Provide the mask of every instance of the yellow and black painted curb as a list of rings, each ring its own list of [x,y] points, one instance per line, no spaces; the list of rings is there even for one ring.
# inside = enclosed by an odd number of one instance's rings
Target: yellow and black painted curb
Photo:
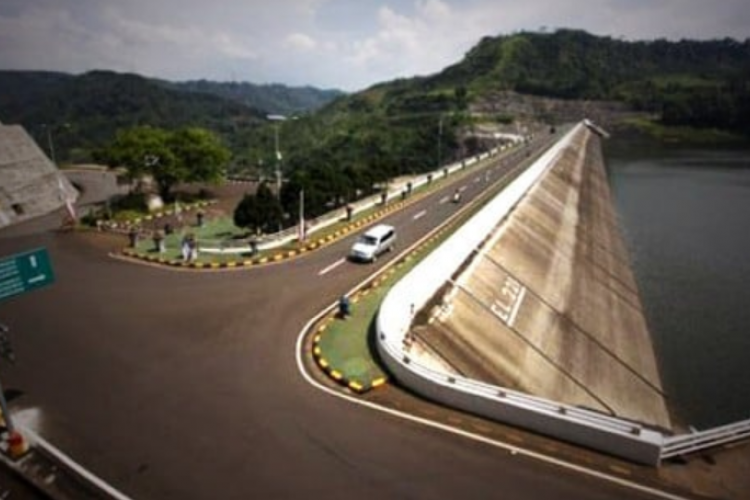
[[[419,197],[415,197],[387,205],[379,210],[363,218],[349,224],[323,237],[308,242],[300,248],[278,252],[268,255],[245,259],[220,262],[207,262],[185,261],[181,259],[168,259],[156,254],[145,254],[130,248],[121,249],[120,256],[162,266],[198,270],[210,270],[248,268],[288,260],[328,245],[358,229],[371,223],[397,210],[401,209]]]
[[[315,331],[312,343],[312,354],[317,364],[323,372],[340,385],[344,386],[359,394],[363,394],[386,384],[388,380],[386,376],[380,377],[368,382],[349,378],[329,362],[321,347],[320,342],[329,325],[336,320],[336,310],[330,312],[318,321],[314,327]],[[434,232],[430,237],[426,239],[373,280],[351,294],[349,298],[353,305],[361,300],[388,281],[399,268],[413,260],[416,256],[438,240],[447,230],[448,230],[447,227]]]
[[[367,382],[355,379],[348,378],[340,371],[336,368],[332,366],[325,356],[320,346],[320,341],[328,326],[335,318],[333,312],[322,319],[318,325],[314,334],[312,351],[314,359],[323,372],[340,385],[344,386],[359,394],[363,394],[373,389],[383,386],[387,381],[387,377],[383,376]]]
[[[431,190],[419,191],[393,203],[387,204],[375,212],[363,218],[351,223],[324,237],[308,242],[299,248],[253,258],[220,262],[189,262],[179,259],[167,259],[158,255],[145,254],[130,248],[126,248],[112,255],[161,266],[197,270],[210,270],[248,268],[266,264],[275,263],[294,258],[332,243],[355,230],[369,224],[426,196],[432,194]],[[130,222],[127,228],[134,227],[142,222],[172,214],[172,209]],[[199,208],[218,202],[215,200],[189,205],[184,205],[188,208]],[[462,171],[467,167],[464,162]]]

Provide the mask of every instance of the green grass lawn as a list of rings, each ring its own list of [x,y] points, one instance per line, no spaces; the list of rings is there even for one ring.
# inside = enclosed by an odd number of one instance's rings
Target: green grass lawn
[[[222,241],[227,242],[227,246],[238,246],[242,243],[246,243],[248,239],[241,239],[247,234],[246,230],[235,226],[230,217],[220,217],[207,219],[201,228],[193,224],[176,229],[171,235],[165,235],[165,243],[166,251],[159,255],[156,249],[156,245],[152,238],[148,237],[139,239],[135,249],[138,255],[145,256],[159,256],[167,260],[182,260],[181,245],[183,238],[191,233],[203,247],[220,247]],[[239,254],[223,254],[199,253],[197,262],[220,262],[242,259],[247,255]]]

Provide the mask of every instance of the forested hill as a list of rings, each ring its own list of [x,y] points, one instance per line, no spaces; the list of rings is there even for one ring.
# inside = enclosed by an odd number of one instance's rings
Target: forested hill
[[[287,89],[286,94],[280,86],[275,87],[277,98],[264,100],[268,92],[253,97],[249,87],[245,88],[244,99],[223,97],[214,93],[190,90],[190,84],[170,84],[136,75],[104,71],[94,71],[79,75],[50,72],[0,71],[0,122],[8,124],[22,124],[40,143],[44,140],[48,126],[53,132],[59,160],[90,161],[92,152],[112,139],[118,129],[146,124],[169,129],[187,126],[201,126],[220,133],[231,148],[236,132],[250,129],[264,122],[267,114],[280,112],[289,109],[290,103],[297,110],[305,111],[335,97],[330,91],[320,91],[320,100],[316,101],[312,96],[317,92],[313,89]]]
[[[662,114],[665,124],[679,124],[749,130],[750,104],[750,39],[739,41],[728,39],[705,41],[627,41],[597,36],[578,30],[559,30],[553,33],[525,33],[485,38],[466,54],[462,61],[423,81],[425,88],[466,87],[473,96],[495,90],[512,90],[522,93],[570,99],[598,99],[623,101],[638,109]]]
[[[176,89],[215,95],[240,102],[251,107],[264,110],[271,114],[292,115],[317,110],[338,97],[344,95],[343,91],[329,89],[325,90],[309,86],[301,87],[290,87],[279,84],[258,85],[246,82],[217,82],[205,80],[197,80],[177,83],[163,82],[169,87]]]

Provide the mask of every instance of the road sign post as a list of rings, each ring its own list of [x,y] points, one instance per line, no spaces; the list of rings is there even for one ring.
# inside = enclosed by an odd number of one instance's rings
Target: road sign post
[[[0,301],[30,291],[46,286],[54,282],[54,275],[48,253],[46,249],[40,248],[0,259]]]
[[[0,301],[46,286],[54,282],[54,275],[48,253],[46,249],[40,248],[0,259]],[[15,429],[8,406],[3,393],[2,385],[0,385],[0,409],[8,436],[9,450],[12,457],[16,458],[25,452],[26,447],[23,437]],[[0,354],[11,363],[15,361],[15,355],[8,334],[8,328],[0,323]]]

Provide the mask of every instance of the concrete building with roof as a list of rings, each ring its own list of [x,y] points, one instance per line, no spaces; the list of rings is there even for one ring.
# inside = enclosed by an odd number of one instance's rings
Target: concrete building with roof
[[[16,125],[5,125],[0,122],[0,228],[50,213],[61,208],[68,202],[73,203],[78,197],[77,191],[22,126]]]

